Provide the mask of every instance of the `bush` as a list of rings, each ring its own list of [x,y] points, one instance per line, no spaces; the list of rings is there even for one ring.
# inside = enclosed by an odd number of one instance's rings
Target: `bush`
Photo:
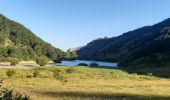
[[[56,59],[52,61],[56,62],[54,63],[61,63],[63,61]]]
[[[72,67],[67,69],[66,68],[66,73],[73,73],[77,71]]]
[[[41,74],[40,73],[38,69],[34,69],[36,70],[33,70],[33,77],[37,77]]]
[[[44,66],[48,63],[48,59],[45,57],[41,57],[36,59],[36,63],[40,65],[40,66]]]
[[[6,62],[6,59],[3,57],[1,57],[0,60],[0,62]]]
[[[60,77],[62,73],[62,71],[60,70],[53,70],[53,75],[55,79],[59,79],[57,78]]]
[[[68,82],[67,78],[63,75],[61,74],[55,78],[58,80],[63,84],[66,84],[64,83]]]
[[[63,74],[61,70],[54,70],[53,73],[54,78],[60,81],[61,82],[63,83],[61,84],[65,84],[68,80],[67,79]]]
[[[26,75],[27,78],[32,78],[34,76],[31,74]]]
[[[1,87],[2,85],[2,81],[0,81],[0,100],[30,100],[29,97],[30,96],[25,95],[20,94],[22,93],[14,93],[13,90],[8,90],[7,88],[3,88]]]
[[[9,90],[5,88],[5,90],[4,88],[1,92],[1,95],[0,100],[30,100],[29,97],[30,96],[19,94],[21,93],[14,93],[13,90]]]
[[[15,73],[15,71],[10,69],[8,70],[7,70],[6,74],[8,77],[12,77]]]
[[[14,66],[19,63],[19,60],[16,58],[8,58],[6,59],[8,63],[9,61],[13,67]]]
[[[90,66],[94,66],[95,67],[99,66],[99,64],[95,63],[91,63]]]
[[[78,66],[88,66],[88,64],[84,63],[79,63]]]

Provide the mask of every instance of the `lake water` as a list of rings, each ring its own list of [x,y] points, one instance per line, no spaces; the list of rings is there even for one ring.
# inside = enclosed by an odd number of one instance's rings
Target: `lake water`
[[[118,66],[117,65],[117,63],[107,62],[102,61],[98,61],[84,60],[73,60],[67,61],[63,60],[63,61],[60,62],[62,63],[56,63],[56,65],[67,66],[76,66],[81,63],[86,63],[84,64],[90,65],[92,63],[96,63],[100,66],[114,67]]]

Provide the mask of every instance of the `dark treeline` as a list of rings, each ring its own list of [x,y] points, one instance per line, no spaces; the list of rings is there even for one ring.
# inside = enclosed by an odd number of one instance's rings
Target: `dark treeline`
[[[130,31],[121,35],[117,37],[109,38],[98,39],[91,42],[84,47],[78,50],[77,52],[79,56],[77,58],[82,59],[103,60],[115,62],[119,62],[120,67],[121,66],[155,66],[169,66],[170,64],[170,18],[152,26],[148,26],[137,29],[133,31]]]

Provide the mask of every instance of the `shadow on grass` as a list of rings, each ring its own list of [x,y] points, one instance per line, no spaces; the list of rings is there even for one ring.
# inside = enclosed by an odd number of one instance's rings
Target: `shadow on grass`
[[[99,66],[95,67],[89,67],[92,68],[96,68],[111,69],[116,69],[128,72],[128,73],[133,74],[131,73],[136,73],[140,75],[150,75],[162,78],[170,78],[170,67],[148,67],[140,68],[136,67],[136,68],[131,67],[127,68],[119,67],[121,68],[117,67],[106,67],[108,66],[104,67]]]
[[[78,98],[84,100],[88,99],[89,100],[170,100],[170,95],[169,97],[157,96],[152,95],[150,96],[137,95],[133,94],[121,94],[117,93],[113,94],[107,93],[109,94],[105,93],[90,93],[84,92],[70,91],[72,92],[68,91],[70,92],[39,92],[41,95],[48,96],[56,98],[66,98],[70,99],[75,100]]]
[[[150,75],[162,78],[170,78],[170,67],[158,67],[152,68],[154,67],[150,68],[149,67],[147,68],[134,68],[136,69],[130,68],[121,68],[119,69],[127,72],[130,73],[135,73],[143,75]]]

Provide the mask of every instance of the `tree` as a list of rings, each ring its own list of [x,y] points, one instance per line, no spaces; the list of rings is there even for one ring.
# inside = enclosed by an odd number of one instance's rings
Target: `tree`
[[[41,57],[36,59],[36,63],[40,65],[40,66],[44,66],[48,63],[48,59],[45,57]]]
[[[52,46],[51,44],[47,43],[35,35],[28,29],[22,25],[14,21],[10,20],[4,16],[2,15],[0,15],[0,57],[6,57],[4,58],[11,57],[23,60],[34,60],[38,57],[43,56],[47,56],[49,59],[54,60],[59,59],[63,59],[65,54],[64,53],[63,51],[59,49]]]
[[[77,55],[75,51],[67,51],[65,57],[65,59],[69,60],[73,60],[77,58]]]

